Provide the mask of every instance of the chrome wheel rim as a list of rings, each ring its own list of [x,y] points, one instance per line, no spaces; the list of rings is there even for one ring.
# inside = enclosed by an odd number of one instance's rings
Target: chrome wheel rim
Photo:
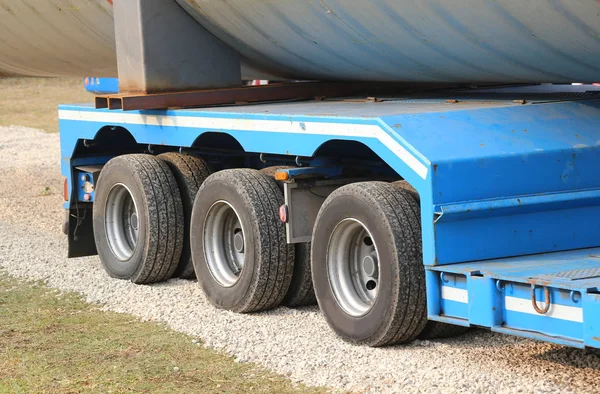
[[[139,233],[139,217],[137,207],[130,191],[125,185],[119,183],[114,185],[109,192],[105,212],[105,221],[106,233],[109,247],[115,257],[121,261],[128,261],[133,255],[137,244]]]
[[[244,266],[246,246],[244,232],[238,215],[234,208],[227,202],[222,200],[214,203],[210,208],[206,217],[203,234],[203,239],[205,255],[205,259],[209,270],[215,281],[224,287],[231,287],[239,280]]]
[[[335,298],[340,307],[349,315],[356,317],[366,314],[373,306],[377,298],[379,283],[379,256],[375,245],[375,241],[364,224],[355,218],[349,218],[341,221],[334,229],[330,237],[327,250],[327,269],[330,285]]]

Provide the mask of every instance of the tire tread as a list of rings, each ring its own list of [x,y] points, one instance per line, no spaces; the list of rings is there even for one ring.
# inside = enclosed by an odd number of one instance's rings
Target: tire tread
[[[156,157],[165,162],[175,177],[175,180],[179,189],[183,206],[184,222],[184,241],[180,260],[172,276],[187,279],[191,279],[195,278],[195,273],[191,257],[189,235],[189,226],[192,209],[195,197],[200,187],[204,181],[212,172],[209,165],[201,158],[193,155],[183,154],[175,152],[168,152],[159,155]]]

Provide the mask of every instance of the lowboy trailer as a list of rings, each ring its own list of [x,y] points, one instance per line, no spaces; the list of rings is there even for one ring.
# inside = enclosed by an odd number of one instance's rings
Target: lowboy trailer
[[[197,278],[207,297],[216,307],[242,312],[255,312],[285,304],[293,307],[317,302],[330,327],[346,340],[373,346],[408,342],[414,339],[457,335],[470,326],[582,348],[600,348],[600,144],[600,89],[588,86],[545,86],[438,90],[392,97],[352,97],[183,109],[122,111],[83,105],[60,105],[62,170],[65,180],[69,256],[75,257],[97,253],[110,276],[147,284],[177,276]]]

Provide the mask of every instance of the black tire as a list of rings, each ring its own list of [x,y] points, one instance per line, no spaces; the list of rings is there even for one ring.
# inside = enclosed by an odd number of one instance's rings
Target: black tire
[[[207,297],[216,307],[237,312],[252,312],[274,308],[280,304],[287,292],[292,277],[294,260],[294,248],[286,242],[285,225],[279,220],[278,209],[283,203],[283,197],[275,182],[257,171],[249,169],[235,169],[217,172],[208,177],[201,187],[196,197],[191,218],[191,245],[192,257],[199,283]],[[213,204],[228,204],[235,212],[243,229],[244,243],[244,264],[235,283],[227,287],[217,281],[210,268],[205,253],[205,233],[204,228],[208,213]]]
[[[291,283],[287,293],[282,302],[283,305],[290,307],[296,307],[314,305],[317,303],[312,280],[310,255],[311,253],[311,243],[294,243],[295,253],[295,257],[294,268]]]
[[[98,180],[93,211],[94,238],[101,262],[110,276],[131,281],[138,284],[145,284],[163,281],[171,277],[178,264],[183,244],[184,224],[182,203],[174,176],[166,164],[152,156],[141,154],[133,154],[120,156],[112,159],[104,166]],[[107,200],[113,187],[123,187],[127,188],[131,197],[137,208],[138,239],[130,257],[125,260],[117,258],[108,240],[105,213],[107,209]]]
[[[180,261],[172,276],[185,279],[195,279],[195,274],[190,249],[190,239],[189,229],[192,210],[195,197],[201,185],[204,181],[212,172],[206,162],[199,157],[172,152],[168,152],[156,156],[167,164],[174,175],[181,194],[181,198],[183,206],[184,222],[184,241]]]
[[[470,329],[467,327],[454,325],[436,321],[428,320],[427,324],[424,329],[418,337],[420,339],[424,340],[428,339],[447,338],[457,336],[465,333]],[[406,192],[412,196],[419,205],[420,203],[420,197],[417,191],[405,180],[393,182],[394,186]]]
[[[306,243],[298,243],[294,244],[295,252],[295,258],[294,269],[290,286],[287,293],[282,302],[283,305],[290,307],[295,307],[312,305],[316,304],[316,298],[313,287],[310,263],[310,258],[311,242]],[[269,177],[273,178],[276,171],[283,169],[295,168],[291,166],[272,166],[260,170],[261,173]],[[279,181],[275,181],[282,192],[283,194],[283,182]]]
[[[351,342],[375,346],[381,346],[409,342],[415,339],[427,323],[426,306],[425,279],[422,263],[420,215],[419,206],[411,196],[388,183],[380,182],[363,182],[343,186],[332,193],[325,201],[318,214],[313,234],[312,259],[313,280],[318,303],[328,323],[339,336]],[[342,308],[334,295],[328,274],[327,254],[329,241],[334,229],[343,219],[354,218],[366,226],[371,234],[379,257],[379,276],[378,293],[370,309],[362,315],[357,317],[351,315]]]
[[[401,180],[399,181],[393,182],[392,185],[393,185],[399,189],[404,191],[413,197],[416,202],[420,204],[420,197],[416,189],[415,189],[405,180]]]

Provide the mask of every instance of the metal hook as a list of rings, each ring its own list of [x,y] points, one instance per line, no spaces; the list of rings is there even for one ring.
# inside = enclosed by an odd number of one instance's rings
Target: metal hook
[[[153,145],[149,144],[147,149],[150,154],[154,154],[154,152],[152,148],[152,146]]]
[[[260,153],[259,158],[259,159],[262,163],[267,164],[267,160],[265,159],[264,158],[264,153]]]
[[[498,279],[495,284],[498,291],[502,292],[503,291],[502,282],[502,281]]]
[[[578,299],[576,299],[576,296],[580,294],[579,293],[572,290],[570,293],[570,297],[573,303],[575,303],[575,304],[579,302],[580,298]]]
[[[551,305],[550,298],[550,292],[548,287],[543,286],[544,292],[544,297],[546,301],[546,306],[545,304],[544,308],[539,308],[537,304],[535,293],[536,285],[532,283],[531,288],[531,299],[532,305],[536,312],[540,314],[546,314],[549,310]]]
[[[450,280],[445,277],[445,273],[443,272],[440,273],[440,278],[443,283],[449,283]]]
[[[298,167],[302,167],[304,165],[300,162],[300,158],[301,157],[297,156],[296,155],[295,162]]]

